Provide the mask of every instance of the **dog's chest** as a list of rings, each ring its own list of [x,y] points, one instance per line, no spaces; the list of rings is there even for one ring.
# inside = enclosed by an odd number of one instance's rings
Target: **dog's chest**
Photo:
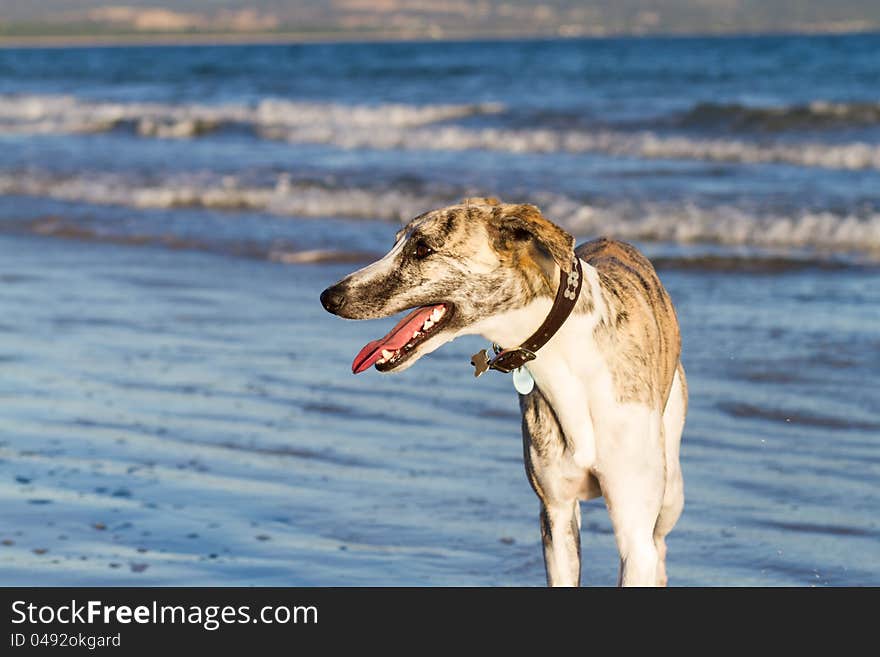
[[[537,386],[552,407],[564,433],[567,445],[576,464],[584,468],[592,468],[596,459],[596,450],[593,413],[607,403],[610,383],[610,373],[594,346],[586,344],[591,338],[584,339],[583,332],[576,342],[563,339],[556,341],[540,354],[538,358],[528,365]]]

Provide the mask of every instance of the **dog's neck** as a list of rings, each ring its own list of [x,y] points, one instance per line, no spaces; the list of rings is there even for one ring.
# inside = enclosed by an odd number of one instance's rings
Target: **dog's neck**
[[[553,306],[553,296],[544,295],[534,298],[528,305],[515,310],[508,311],[485,318],[472,326],[472,331],[505,349],[512,349],[518,347],[534,333],[547,317]],[[567,341],[567,337],[583,330],[583,319],[592,320],[597,311],[594,297],[601,297],[598,292],[598,280],[595,269],[582,261],[584,281],[576,306],[568,318],[543,348],[538,352],[538,356],[554,350],[554,346]],[[557,266],[553,279],[559,280],[560,270]]]
[[[572,455],[576,463],[585,468],[591,467],[596,457],[592,429],[589,390],[590,382],[601,379],[605,361],[593,337],[595,328],[601,320],[607,319],[608,311],[602,296],[598,273],[595,268],[581,261],[584,281],[575,309],[556,333],[538,352],[535,359],[524,365],[535,381],[537,388],[554,410],[563,432],[573,447]],[[550,311],[552,299],[545,297],[531,301],[528,306],[486,319],[475,327],[481,335],[505,348],[514,348],[535,331]]]

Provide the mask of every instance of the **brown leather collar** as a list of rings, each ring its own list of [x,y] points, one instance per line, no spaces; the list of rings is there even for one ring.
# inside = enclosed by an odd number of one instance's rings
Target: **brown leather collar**
[[[508,373],[521,367],[526,363],[536,358],[536,352],[548,342],[564,323],[576,305],[583,283],[583,274],[580,259],[575,256],[571,273],[561,270],[559,287],[551,310],[539,328],[516,349],[504,349],[494,344],[495,357],[489,359],[486,350],[482,350],[472,357],[471,362],[475,369],[474,376],[478,377],[490,368],[504,373]]]

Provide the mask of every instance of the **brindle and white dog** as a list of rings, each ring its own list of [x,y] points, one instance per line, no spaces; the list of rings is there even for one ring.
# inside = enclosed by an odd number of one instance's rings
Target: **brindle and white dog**
[[[576,307],[560,329],[526,366],[536,383],[531,393],[520,396],[525,465],[529,480],[541,502],[540,519],[548,584],[576,586],[580,580],[580,501],[604,496],[621,556],[619,582],[624,585],[666,585],[666,538],[683,508],[683,485],[678,451],[687,407],[687,386],[680,358],[680,333],[673,305],[650,262],[629,244],[601,238],[574,248],[574,238],[544,217],[537,207],[479,198],[428,212],[414,219],[398,232],[394,248],[378,261],[350,275],[321,293],[321,302],[328,311],[348,319],[384,318],[415,307],[386,337],[366,345],[352,366],[356,374],[374,365],[381,372],[403,371],[424,355],[463,334],[478,334],[508,349],[520,345],[547,317],[557,290],[561,268],[568,272],[575,256],[581,259],[584,281]]]

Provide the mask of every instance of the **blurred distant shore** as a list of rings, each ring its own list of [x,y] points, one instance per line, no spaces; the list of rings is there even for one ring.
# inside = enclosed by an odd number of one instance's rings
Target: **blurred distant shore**
[[[538,33],[510,30],[487,33],[463,32],[444,32],[440,34],[423,31],[387,31],[365,32],[321,31],[295,31],[244,33],[238,32],[198,33],[175,33],[67,34],[0,35],[0,47],[71,47],[145,45],[247,45],[313,43],[368,42],[468,40],[567,38],[572,36],[549,33]]]
[[[462,31],[458,32],[445,30],[441,33],[426,31],[375,31],[367,32],[319,31],[180,33],[168,32],[152,33],[50,34],[0,35],[0,48],[17,48],[117,46],[250,45],[317,43],[340,43],[454,41],[631,38],[711,38],[740,37],[744,36],[823,35],[868,34],[880,33],[880,28],[866,29],[829,29],[791,31],[650,33],[613,32],[581,33],[540,32],[517,30],[497,30],[489,32]]]
[[[431,41],[661,36],[723,36],[801,34],[848,34],[880,31],[880,7],[875,0],[836,0],[834,4],[817,0],[766,0],[743,9],[742,4],[710,0],[657,0],[647,3],[602,0],[586,3],[576,0],[542,0],[527,3],[504,0],[436,0],[430,4],[417,0],[335,0],[324,4],[310,0],[226,0],[222,3],[204,0],[142,0],[117,4],[103,0],[43,0],[37,3],[0,3],[0,45],[202,44],[225,43],[250,44],[320,42]]]

